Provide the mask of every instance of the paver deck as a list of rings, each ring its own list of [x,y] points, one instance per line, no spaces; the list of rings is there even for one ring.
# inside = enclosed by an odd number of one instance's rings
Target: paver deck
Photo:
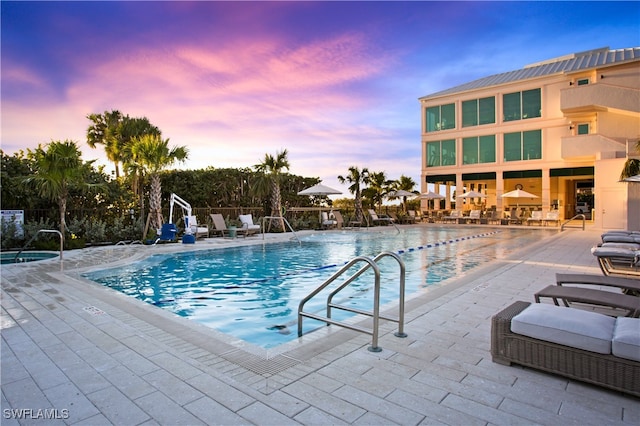
[[[98,264],[125,264],[153,252],[194,249],[177,244],[166,246],[115,246],[64,252],[64,261],[43,261],[2,267],[1,358],[2,424],[133,424],[248,424],[271,425],[302,424],[377,424],[392,425],[444,424],[459,425],[518,424],[566,424],[595,425],[640,424],[640,399],[529,369],[492,363],[490,352],[490,317],[516,300],[533,301],[533,293],[554,282],[555,272],[601,273],[589,249],[599,240],[600,230],[567,230],[524,249],[503,261],[497,261],[407,301],[405,330],[409,337],[401,339],[394,336],[395,324],[382,323],[379,344],[384,350],[376,354],[367,350],[371,337],[335,327],[272,350],[258,349],[83,279],[79,273]],[[196,243],[197,248],[259,242],[260,237],[234,241],[214,239]]]

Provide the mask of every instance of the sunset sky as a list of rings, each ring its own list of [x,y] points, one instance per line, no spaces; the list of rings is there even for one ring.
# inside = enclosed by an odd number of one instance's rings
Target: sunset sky
[[[576,52],[608,46],[613,49],[640,46],[640,2],[169,2],[1,2],[1,149],[8,154],[54,140],[72,139],[79,143],[85,160],[98,159],[100,164],[107,164],[102,146],[92,150],[86,145],[87,115],[116,109],[133,117],[147,117],[173,145],[185,145],[190,151],[188,162],[178,167],[190,169],[255,166],[267,154],[288,149],[292,173],[323,179],[324,183],[349,193],[335,178],[353,165],[386,172],[388,179],[398,179],[402,173],[420,182],[420,116],[419,97],[475,79],[520,68],[528,64]]]

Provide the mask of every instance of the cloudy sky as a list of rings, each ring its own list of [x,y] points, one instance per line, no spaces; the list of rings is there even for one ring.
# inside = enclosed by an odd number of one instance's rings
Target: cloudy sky
[[[481,77],[521,68],[528,64],[576,52],[608,46],[613,49],[640,46],[640,2],[628,2],[207,2],[166,1],[162,2],[1,2],[1,149],[8,154],[54,140],[77,140],[85,160],[94,159],[107,165],[102,148],[92,149],[86,145],[87,115],[116,109],[133,117],[147,117],[173,145],[187,145],[191,158],[180,168],[250,167],[260,162],[266,154],[288,149],[292,174],[320,177],[326,184],[346,191],[335,179],[352,165],[386,172],[388,178],[397,179],[402,173],[420,182],[420,118],[419,97]]]

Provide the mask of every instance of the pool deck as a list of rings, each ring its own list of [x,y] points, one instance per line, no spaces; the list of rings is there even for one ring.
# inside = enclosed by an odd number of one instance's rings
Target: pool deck
[[[395,323],[382,322],[378,354],[367,350],[372,337],[334,326],[269,351],[254,347],[81,278],[80,273],[105,264],[125,264],[151,253],[261,243],[262,236],[234,240],[208,239],[195,245],[113,246],[64,252],[64,261],[50,260],[2,267],[1,358],[2,424],[118,424],[189,424],[247,424],[270,425],[301,424],[373,424],[390,425],[445,424],[456,425],[523,424],[640,425],[640,399],[525,368],[494,364],[490,354],[490,317],[516,300],[533,301],[533,293],[554,281],[555,272],[601,273],[589,249],[599,241],[600,229],[568,229],[528,247],[507,258],[466,274],[406,301],[406,338],[394,337]],[[283,236],[267,235],[270,241]]]

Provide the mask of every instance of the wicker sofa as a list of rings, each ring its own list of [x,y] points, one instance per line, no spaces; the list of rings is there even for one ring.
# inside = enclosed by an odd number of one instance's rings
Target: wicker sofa
[[[610,354],[603,354],[534,338],[511,332],[512,319],[530,306],[529,302],[517,301],[492,317],[491,329],[491,354],[494,362],[505,365],[517,364],[560,375],[576,380],[598,385],[635,396],[640,398],[640,362],[623,358]]]

